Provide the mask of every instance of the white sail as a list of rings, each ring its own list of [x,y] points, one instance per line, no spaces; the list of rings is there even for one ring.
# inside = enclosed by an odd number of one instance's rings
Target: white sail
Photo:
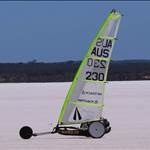
[[[86,54],[79,68],[73,81],[61,111],[59,119],[59,124],[76,124],[90,121],[99,120],[102,115],[103,104],[104,94],[104,88],[107,78],[107,73],[113,47],[116,37],[119,25],[121,18],[121,13],[115,10],[112,10],[108,16],[106,20],[96,36]]]

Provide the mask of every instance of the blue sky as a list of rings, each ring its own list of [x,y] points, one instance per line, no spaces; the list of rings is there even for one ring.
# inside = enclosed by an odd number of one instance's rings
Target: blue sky
[[[37,59],[38,61],[53,62],[72,60],[81,60],[86,52],[91,42],[99,29],[103,23],[108,13],[113,8],[120,10],[124,15],[124,16],[121,22],[118,37],[119,40],[115,43],[114,51],[112,56],[114,60],[133,59],[150,59],[150,12],[150,2],[135,2],[137,1],[131,2],[127,1],[123,2],[122,1],[96,2],[63,2],[59,1],[51,2],[10,2],[0,2],[0,62],[25,62]]]

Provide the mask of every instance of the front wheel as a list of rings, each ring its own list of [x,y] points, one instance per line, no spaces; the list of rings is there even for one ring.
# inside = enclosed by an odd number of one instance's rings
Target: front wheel
[[[101,138],[105,133],[105,128],[103,124],[101,122],[95,121],[96,122],[92,122],[89,124],[88,131],[89,135],[94,138]]]
[[[32,137],[33,133],[33,132],[32,128],[28,126],[25,126],[21,128],[19,132],[20,137],[24,139],[28,139]]]

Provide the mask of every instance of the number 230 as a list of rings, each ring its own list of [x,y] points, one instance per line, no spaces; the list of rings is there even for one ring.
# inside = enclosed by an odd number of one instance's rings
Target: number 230
[[[96,80],[100,81],[103,81],[104,79],[104,74],[102,73],[93,72],[87,71],[86,73],[87,77],[86,75],[86,80],[91,80],[98,81]]]

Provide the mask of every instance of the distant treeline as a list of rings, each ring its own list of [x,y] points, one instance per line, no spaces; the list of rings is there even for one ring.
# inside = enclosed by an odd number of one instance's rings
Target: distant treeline
[[[80,61],[71,61],[55,63],[48,63],[40,62],[32,61],[34,62],[24,63],[0,63],[0,81],[1,83],[8,82],[55,82],[65,82],[72,81],[75,74],[80,63]],[[122,61],[111,61],[108,74],[108,80],[111,81],[132,80],[150,80],[150,60],[126,60]]]

